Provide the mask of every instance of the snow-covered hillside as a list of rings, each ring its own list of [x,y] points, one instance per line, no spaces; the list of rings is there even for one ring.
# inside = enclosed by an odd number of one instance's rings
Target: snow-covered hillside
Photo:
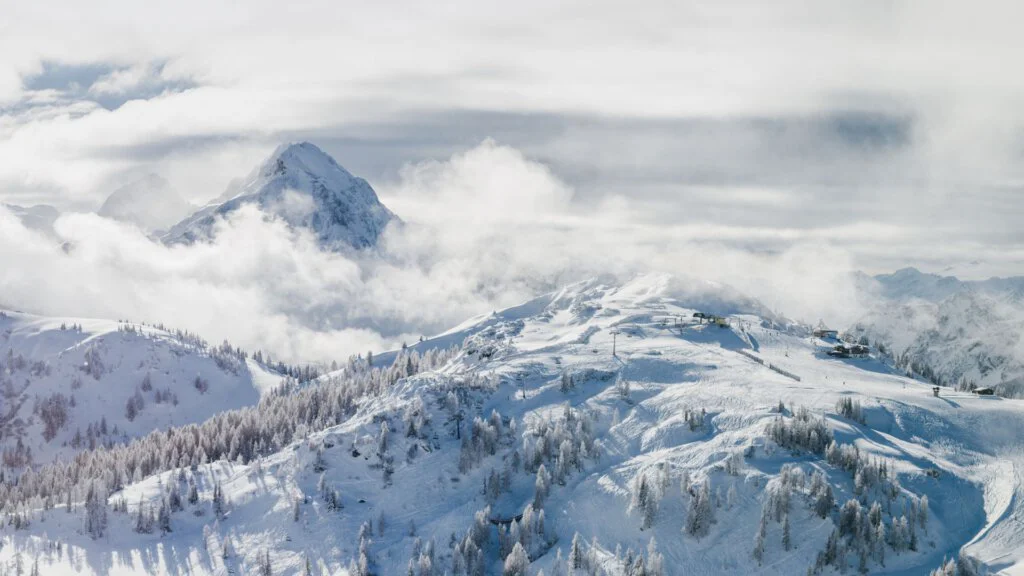
[[[84,453],[75,463],[41,468],[28,478],[0,483],[0,499],[11,522],[1,531],[0,566],[36,566],[44,574],[540,574],[799,574],[862,570],[870,573],[925,574],[961,551],[1006,574],[1024,573],[1024,528],[1021,524],[1024,406],[1020,401],[953,393],[934,398],[929,385],[900,376],[873,358],[840,360],[825,356],[804,329],[761,317],[752,302],[724,297],[721,286],[645,275],[623,285],[591,281],[473,321],[404,350],[351,361],[343,369],[288,394],[274,394],[256,406],[115,450]],[[711,322],[694,320],[697,311],[727,318]]]
[[[1024,298],[1024,278],[995,278],[983,281],[962,281],[956,278],[925,274],[913,269],[904,269],[893,274],[878,276],[861,284],[877,296],[874,307],[848,331],[853,338],[863,338],[887,350],[901,369],[913,371],[946,386],[993,386],[1001,395],[1024,396]]]
[[[150,232],[164,229],[180,221],[194,211],[194,207],[174,192],[167,180],[156,174],[150,174],[142,178],[124,185],[112,192],[97,212],[101,216],[135,224],[143,230]]]
[[[256,205],[264,213],[278,217],[293,226],[307,228],[315,234],[324,248],[332,250],[373,247],[387,225],[398,218],[379,201],[375,192],[364,179],[353,176],[322,150],[307,141],[281,146],[241,184],[232,186],[224,195],[172,227],[162,238],[169,243],[190,242],[211,237],[216,218],[226,215],[244,205]]]
[[[29,463],[39,465],[103,444],[123,442],[169,426],[202,421],[223,410],[256,404],[262,395],[281,383],[282,377],[230,348],[209,346],[196,336],[145,326],[101,320],[42,317],[4,310],[0,315],[0,436],[5,468],[19,468]]]

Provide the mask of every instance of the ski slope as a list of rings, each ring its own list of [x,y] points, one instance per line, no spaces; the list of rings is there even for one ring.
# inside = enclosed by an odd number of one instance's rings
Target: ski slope
[[[621,285],[599,280],[578,284],[514,308],[477,319],[409,348],[419,353],[461,342],[463,350],[445,366],[398,379],[384,394],[365,398],[348,419],[250,463],[219,461],[189,470],[170,470],[124,487],[108,500],[128,503],[128,514],[111,512],[108,534],[95,541],[83,532],[81,512],[33,510],[28,529],[3,528],[0,566],[37,561],[43,574],[256,574],[267,557],[272,574],[303,574],[308,562],[314,574],[358,573],[361,544],[370,574],[405,574],[411,558],[417,574],[451,572],[477,511],[486,509],[486,542],[480,555],[487,574],[502,572],[498,524],[507,525],[537,498],[537,474],[524,471],[547,433],[570,437],[579,447],[579,465],[556,475],[543,502],[544,529],[531,536],[528,574],[560,574],[576,533],[594,572],[626,574],[621,558],[630,550],[642,557],[654,537],[666,574],[802,574],[814,565],[839,517],[838,508],[856,495],[853,476],[812,451],[783,448],[765,432],[777,418],[790,423],[799,406],[824,417],[836,440],[886,464],[898,480],[898,495],[883,513],[887,522],[927,495],[927,517],[915,531],[917,551],[886,549],[883,563],[871,557],[864,568],[872,574],[926,574],[963,550],[995,572],[1024,575],[1024,548],[1020,504],[1024,404],[1015,400],[945,393],[935,398],[929,385],[897,375],[877,359],[833,359],[802,328],[769,316],[754,302],[733,296],[725,287],[662,276],[642,276]],[[155,507],[171,485],[184,491],[191,480],[198,487],[199,501],[172,515],[170,533],[138,534],[133,529],[139,504]],[[766,546],[760,563],[752,555],[760,518],[785,476],[799,479],[787,497],[792,548],[784,551],[780,522],[766,521]],[[715,504],[706,535],[686,534],[689,509],[705,481]],[[658,484],[669,472],[648,529],[640,510],[631,507],[640,477]],[[824,519],[811,510],[812,499],[803,480],[823,473],[837,504]],[[461,437],[471,435],[473,418],[492,449],[467,460]],[[839,415],[835,404],[846,397],[862,403],[863,424]],[[694,323],[696,311],[728,317],[730,327]],[[210,498],[218,484],[228,500],[223,517],[217,519]],[[408,362],[408,351],[376,355],[377,365]],[[493,471],[506,476],[496,494],[484,488]],[[324,491],[340,494],[341,510],[328,507]],[[465,416],[458,426],[451,397]],[[543,464],[557,471],[562,455]],[[563,374],[573,382],[564,391]],[[820,573],[837,573],[833,564]]]

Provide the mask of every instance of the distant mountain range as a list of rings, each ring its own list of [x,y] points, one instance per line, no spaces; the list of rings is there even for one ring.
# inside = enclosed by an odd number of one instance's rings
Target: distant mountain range
[[[872,277],[862,273],[857,273],[857,280],[862,287],[877,290],[879,295],[887,299],[900,301],[914,299],[938,302],[966,290],[997,296],[1007,296],[1019,299],[1024,295],[1024,277],[992,278],[985,280],[962,280],[954,276],[947,276],[922,272],[911,266],[889,274],[881,274]]]
[[[943,385],[958,386],[991,386],[1004,396],[1024,396],[1024,302],[1024,277],[996,278],[979,281],[964,281],[954,277],[923,273],[911,267],[896,272],[872,277],[858,273],[855,280],[863,291],[876,297],[872,309],[850,329],[850,334],[884,347],[901,368],[917,373]]]
[[[53,225],[59,215],[59,211],[52,206],[46,205],[35,205],[30,207],[26,207],[10,204],[3,204],[2,206],[19,218],[27,228],[49,235],[54,235]]]

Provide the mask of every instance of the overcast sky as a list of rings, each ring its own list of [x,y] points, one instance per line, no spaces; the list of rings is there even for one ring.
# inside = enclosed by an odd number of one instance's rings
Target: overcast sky
[[[244,175],[281,141],[308,139],[322,146],[351,171],[368,179],[398,212],[418,190],[402,180],[412,167],[474,150],[489,138],[544,166],[570,194],[561,209],[570,212],[597,206],[615,213],[619,234],[639,230],[758,252],[776,252],[813,242],[844,252],[855,267],[878,272],[910,265],[971,275],[1024,274],[1024,171],[1021,163],[1024,78],[1016,69],[1024,41],[1018,30],[1024,8],[1016,2],[756,2],[603,1],[281,2],[139,1],[0,2],[0,201],[22,205],[49,203],[63,210],[92,211],[117,186],[157,172],[182,196],[199,203],[221,194],[231,179]],[[514,203],[525,191],[506,186],[496,204]]]

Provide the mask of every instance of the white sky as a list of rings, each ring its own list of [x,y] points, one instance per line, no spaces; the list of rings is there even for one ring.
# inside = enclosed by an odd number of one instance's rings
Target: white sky
[[[159,172],[184,197],[200,203],[219,194],[282,140],[311,139],[355,173],[366,176],[398,212],[411,188],[401,179],[403,165],[446,160],[493,137],[545,165],[573,195],[565,210],[599,204],[614,212],[624,230],[647,233],[677,225],[688,238],[754,251],[776,251],[804,243],[827,243],[849,255],[854,265],[874,272],[913,264],[933,271],[983,260],[976,274],[1024,274],[1024,172],[1021,168],[1023,76],[1014,69],[1024,43],[1019,32],[1024,6],[1013,2],[593,2],[268,2],[17,1],[0,0],[0,201],[18,204],[49,203],[65,210],[93,210],[112,189],[146,173]],[[514,205],[531,192],[509,188],[496,202]]]

